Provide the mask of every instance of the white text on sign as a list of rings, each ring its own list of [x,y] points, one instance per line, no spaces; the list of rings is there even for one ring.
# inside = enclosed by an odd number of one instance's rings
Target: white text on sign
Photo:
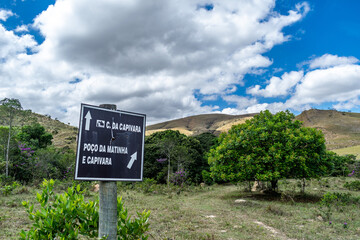
[[[141,127],[136,125],[127,124],[121,123],[111,122],[103,120],[97,120],[96,125],[96,127],[101,128],[103,128],[115,130],[126,131],[138,133],[141,133]]]
[[[124,154],[128,154],[128,150],[127,147],[115,146],[107,145],[101,145],[88,143],[84,143],[83,150],[85,152],[87,151],[92,153],[97,152],[111,153]]]

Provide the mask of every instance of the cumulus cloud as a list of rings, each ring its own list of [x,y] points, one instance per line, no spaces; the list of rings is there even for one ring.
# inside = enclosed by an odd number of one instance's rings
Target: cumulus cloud
[[[299,111],[307,109],[311,106],[317,106],[326,103],[330,103],[336,109],[350,109],[360,105],[360,68],[359,61],[353,57],[341,57],[329,54],[326,54],[322,56],[308,61],[309,69],[305,71],[293,71],[289,73],[284,73],[281,78],[276,77],[272,77],[268,85],[261,89],[260,84],[247,89],[247,93],[261,97],[273,97],[290,95],[284,103],[279,102],[269,104],[265,103],[252,106],[249,108],[260,109],[278,109],[280,110],[291,109]]]
[[[359,62],[359,60],[357,58],[353,57],[340,57],[336,55],[329,54],[325,54],[322,56],[312,60],[309,65],[310,69],[322,68],[322,69],[336,66],[341,65],[354,64]]]
[[[18,32],[29,32],[29,29],[27,25],[20,25],[22,26],[17,26],[15,30],[13,31]]]
[[[10,17],[14,15],[12,11],[3,9],[0,9],[0,19],[1,21],[5,21]]]
[[[349,64],[351,65],[341,65],[332,67],[325,69],[318,69],[308,72],[304,77],[301,83],[296,87],[295,94],[288,101],[288,105],[297,106],[307,104],[320,104],[326,102],[343,102],[357,99],[360,95],[360,65]]]
[[[222,111],[225,113],[230,113],[235,114],[259,112],[266,109],[275,112],[290,109],[300,111],[308,109],[312,106],[319,106],[324,103],[331,104],[333,108],[341,110],[349,110],[360,106],[360,67],[358,59],[351,57],[341,57],[329,54],[326,54],[322,56],[308,61],[309,68],[306,70],[293,71],[288,73],[284,73],[281,77],[272,77],[265,87],[262,88],[259,84],[247,89],[247,93],[255,97],[248,101],[249,104],[237,104],[237,108],[227,108]],[[259,98],[268,98],[270,97],[274,98],[279,97],[284,97],[284,101],[278,101],[282,99],[276,99],[277,102],[267,103],[259,103]],[[239,99],[239,102],[247,103],[245,100],[251,98],[239,98],[237,97],[233,99],[228,96],[223,99],[230,102],[236,102],[235,99]]]
[[[275,102],[273,103],[257,103],[253,105],[243,108],[240,106],[239,106],[236,108],[226,108],[221,111],[222,113],[227,114],[234,114],[238,115],[252,113],[258,113],[262,111],[268,110],[273,113],[279,112],[280,111],[284,111],[290,108],[288,106],[286,103],[279,102]],[[254,102],[256,102],[255,99]]]
[[[271,97],[286,96],[290,94],[293,87],[302,79],[303,75],[303,71],[293,71],[289,73],[284,73],[281,78],[277,77],[273,77],[270,79],[270,83],[264,89],[260,89],[260,85],[257,85],[251,88],[247,88],[247,93],[256,96]]]
[[[242,109],[249,107],[250,106],[256,105],[258,103],[256,99],[254,98],[244,97],[236,95],[229,95],[221,97],[226,101],[230,103],[234,103],[238,106],[236,107]]]
[[[150,121],[156,121],[212,111],[218,107],[204,106],[201,101],[194,96],[194,91],[206,96],[233,95],[236,90],[243,85],[244,75],[248,73],[258,74],[261,69],[271,65],[272,61],[262,55],[275,46],[291,39],[282,32],[283,28],[297,22],[306,15],[309,6],[305,3],[297,5],[285,15],[274,12],[275,0],[241,1],[236,0],[222,1],[187,0],[181,1],[157,0],[142,1],[138,0],[126,1],[111,1],[62,0],[56,2],[35,18],[33,27],[39,30],[45,40],[38,46],[31,35],[18,36],[0,25],[0,42],[5,41],[4,48],[0,48],[0,58],[7,59],[0,63],[1,80],[3,84],[0,88],[0,97],[19,97],[25,106],[41,113],[47,113],[64,121],[76,125],[78,118],[78,110],[81,102],[97,105],[103,103],[115,103],[121,109],[147,113]],[[254,100],[224,96],[228,101],[250,106]],[[281,81],[294,84],[283,75]],[[212,8],[200,7],[211,4]],[[17,30],[27,30],[19,26]],[[29,48],[33,54],[26,53]],[[283,91],[288,91],[290,87],[286,87]]]

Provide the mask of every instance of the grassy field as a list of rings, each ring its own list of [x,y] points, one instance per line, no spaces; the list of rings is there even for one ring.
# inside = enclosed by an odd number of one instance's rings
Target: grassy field
[[[360,233],[360,192],[350,191],[342,186],[347,182],[355,181],[355,178],[325,178],[320,180],[313,180],[307,184],[305,194],[300,194],[299,181],[281,181],[279,185],[280,194],[266,194],[259,192],[246,192],[243,186],[221,185],[201,187],[190,187],[181,191],[176,188],[169,189],[165,186],[152,185],[150,186],[143,183],[131,184],[118,183],[118,194],[122,196],[126,207],[133,214],[144,209],[151,210],[149,239],[163,240],[198,239],[208,240],[219,239],[267,239],[359,239]],[[0,195],[0,239],[18,239],[18,232],[22,229],[28,229],[31,223],[28,219],[25,210],[20,203],[25,200],[35,203],[37,188],[29,186],[19,187],[7,196]],[[339,202],[328,209],[321,208],[319,202],[326,192],[348,193],[345,205]],[[56,189],[57,193],[62,193],[70,183],[58,183]],[[88,199],[95,199],[99,194],[89,190],[85,193]],[[330,210],[331,216],[331,225],[324,215],[325,210]]]
[[[357,158],[358,160],[360,157],[360,145],[356,145],[358,146],[354,146],[346,148],[337,149],[331,150],[334,152],[342,156],[344,155],[351,154],[355,155]]]

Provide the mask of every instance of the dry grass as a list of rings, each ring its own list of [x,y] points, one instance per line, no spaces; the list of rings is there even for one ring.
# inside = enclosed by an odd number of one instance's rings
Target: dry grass
[[[332,150],[336,153],[342,156],[350,154],[355,155],[357,158],[358,160],[360,157],[360,145],[356,145],[358,146],[354,146],[346,148],[344,148]]]
[[[173,127],[175,128],[169,128],[168,130],[178,131],[182,134],[186,135],[187,136],[191,136],[195,134],[193,133],[195,132],[191,131],[185,129],[179,128]],[[152,130],[147,130],[146,132],[146,136],[148,136],[154,133],[164,131],[164,129],[156,129]]]
[[[206,132],[211,132],[217,134],[221,132],[228,131],[231,127],[233,125],[241,123],[244,123],[246,119],[249,119],[254,116],[254,114],[238,115],[213,114],[205,114],[203,115],[199,115],[178,119],[157,124],[153,125],[147,127],[147,132],[159,131],[168,130],[166,129],[178,130],[188,136],[193,135],[197,135]]]
[[[334,210],[333,214],[332,225],[325,221],[321,220],[318,202],[323,194],[328,191],[334,191],[352,194],[353,198],[359,197],[359,193],[346,190],[343,185],[347,178],[327,178],[320,180],[314,180],[308,183],[305,195],[299,194],[298,182],[293,180],[289,181],[282,181],[279,186],[283,194],[267,195],[260,192],[254,193],[244,192],[242,187],[231,185],[212,186],[203,188],[197,187],[190,187],[187,191],[167,190],[166,186],[157,186],[153,192],[140,191],[139,183],[135,185],[118,184],[118,194],[123,196],[123,200],[132,215],[137,211],[151,210],[149,239],[158,240],[168,239],[177,240],[193,239],[212,240],[262,239],[269,240],[274,239],[358,239],[360,232],[360,215],[359,204],[348,204],[342,208],[342,211]],[[17,233],[22,229],[27,229],[30,223],[23,208],[19,205],[22,200],[29,200],[34,201],[36,188],[31,188],[30,192],[15,193],[6,197],[1,196],[0,205],[0,239],[17,239]],[[98,193],[88,192],[87,197],[94,199]],[[348,228],[342,227],[345,220],[348,224]]]
[[[308,127],[314,127],[322,130],[325,136],[327,148],[331,150],[332,149],[346,148],[351,146],[360,145],[360,113],[351,113],[341,112],[333,110],[319,110],[313,109],[311,110],[305,111],[295,118],[299,120],[303,121],[304,125]]]
[[[67,147],[71,149],[76,150],[76,141],[78,130],[77,128],[53,119],[49,117],[38,114],[34,114],[34,115],[39,123],[45,127],[45,129],[53,135],[53,145],[58,148],[62,148]]]

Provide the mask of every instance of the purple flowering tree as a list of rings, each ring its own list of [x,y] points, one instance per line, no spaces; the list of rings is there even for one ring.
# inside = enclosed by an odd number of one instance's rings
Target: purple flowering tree
[[[32,180],[36,168],[35,164],[36,158],[35,160],[34,152],[31,148],[20,142],[18,144],[19,153],[20,152],[18,156],[14,161],[12,167],[14,173],[14,177],[19,180],[28,182]]]
[[[170,180],[174,185],[183,186],[184,183],[186,182],[188,174],[186,173],[188,172],[182,169],[179,170],[175,172],[176,173],[171,174],[171,176]]]

